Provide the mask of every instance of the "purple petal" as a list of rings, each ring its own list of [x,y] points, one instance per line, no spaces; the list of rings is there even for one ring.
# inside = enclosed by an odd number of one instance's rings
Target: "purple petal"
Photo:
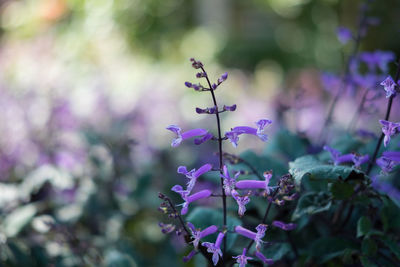
[[[186,175],[188,172],[186,167],[184,166],[179,166],[177,170],[177,173]]]
[[[171,131],[177,134],[178,135],[180,134],[181,130],[181,128],[175,125],[169,125],[166,129]]]
[[[398,151],[385,151],[387,152],[383,152],[383,156],[393,161],[400,162],[400,152]]]
[[[281,221],[273,221],[272,225],[276,227],[280,228],[286,231],[294,230],[297,226],[297,224],[291,223],[289,223],[287,224]]]
[[[210,190],[206,189],[201,191],[200,191],[191,195],[187,197],[187,202],[190,203],[191,203],[200,199],[207,198],[213,193]]]
[[[194,139],[194,143],[197,145],[199,145],[213,138],[213,135],[210,133],[206,133],[205,135],[200,138],[198,138]]]
[[[204,129],[200,129],[201,128],[197,129],[193,129],[185,132],[181,134],[183,140],[187,140],[186,139],[198,136],[200,136],[204,135],[208,133],[208,131]]]
[[[265,181],[253,180],[241,180],[236,183],[236,187],[240,189],[265,189],[266,186]]]
[[[210,171],[212,169],[212,165],[210,164],[206,164],[202,166],[198,169],[198,170],[194,172],[193,176],[197,178],[198,177],[199,177],[203,174]]]
[[[208,227],[207,228],[202,231],[201,230],[200,237],[201,238],[203,238],[209,235],[214,233],[218,230],[217,226],[213,225]]]
[[[261,252],[257,251],[256,250],[255,255],[258,258],[263,262],[269,265],[271,265],[275,262],[271,259],[267,259]]]
[[[183,262],[185,262],[185,263],[191,260],[192,257],[197,254],[197,251],[196,250],[192,250],[187,256],[183,257]]]
[[[337,30],[337,35],[339,40],[342,44],[346,44],[352,37],[352,33],[348,28],[342,27],[338,27]]]
[[[215,244],[215,247],[220,248],[220,246],[224,237],[224,233],[220,232],[217,237]]]
[[[241,226],[236,226],[235,228],[235,232],[250,239],[254,240],[256,237],[256,233],[253,232]]]
[[[224,105],[223,108],[224,111],[235,111],[237,107],[237,105],[235,104],[231,106],[228,106]]]

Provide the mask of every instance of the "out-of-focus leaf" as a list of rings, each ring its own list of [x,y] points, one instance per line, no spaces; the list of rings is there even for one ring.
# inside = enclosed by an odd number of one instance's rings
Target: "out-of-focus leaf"
[[[390,237],[382,237],[381,240],[390,250],[397,258],[399,261],[400,259],[400,246],[394,241],[389,238]]]
[[[274,174],[274,177],[277,177],[283,175],[288,172],[287,171],[286,164],[284,161],[281,161],[276,158],[269,156],[262,155],[258,155],[252,151],[248,150],[240,154],[240,157],[245,160],[249,163],[261,174],[266,171],[269,170],[273,170]],[[250,170],[248,166],[246,164],[242,163],[237,165],[235,165],[242,169],[246,169]]]
[[[360,259],[361,263],[363,267],[376,267],[377,265],[370,260],[365,256],[361,256]]]
[[[369,238],[365,238],[362,242],[361,248],[363,253],[364,254],[370,256],[374,256],[376,253],[378,249],[378,248],[375,241],[373,239]]]
[[[365,216],[363,216],[358,220],[357,225],[357,237],[360,237],[368,234],[370,231],[372,227],[372,224],[369,218]]]
[[[274,260],[274,261],[278,261],[279,260],[291,251],[291,248],[289,244],[287,243],[275,243],[270,246],[266,246],[263,251],[263,254],[268,258],[270,258]]]
[[[329,188],[334,198],[341,200],[349,198],[353,194],[354,190],[353,186],[350,184],[345,182],[339,181],[335,182],[334,182],[330,188]]]
[[[357,245],[353,242],[344,238],[334,237],[323,237],[313,242],[309,249],[310,255],[317,259],[318,259],[318,263],[323,263],[332,259],[336,257],[342,256],[349,249],[356,249]]]
[[[220,226],[223,222],[223,212],[209,208],[201,207],[197,207],[187,216],[187,221],[191,222],[196,228],[204,229],[212,225]],[[229,231],[234,231],[234,226],[241,225],[241,221],[234,217],[227,215],[227,227]],[[227,248],[230,249],[233,245],[237,237],[237,234],[229,234],[227,240]],[[208,236],[201,241],[211,242],[215,242],[216,234]]]
[[[6,217],[2,225],[4,230],[4,232],[7,236],[8,237],[13,237],[17,235],[22,229],[22,228],[30,222],[36,214],[37,210],[36,206],[33,204],[30,204],[23,206],[16,209]]]
[[[339,177],[346,178],[354,169],[348,166],[340,166],[330,165],[322,162],[318,160],[315,156],[308,155],[296,159],[295,161],[289,163],[289,173],[295,178],[296,184],[301,185],[305,187],[305,189],[316,191],[327,190],[327,183],[336,181]]]
[[[266,147],[266,155],[279,155],[283,158],[291,160],[306,154],[307,152],[307,144],[306,140],[299,137],[299,136],[292,133],[286,129],[282,129],[276,133],[271,139]]]
[[[106,266],[111,267],[128,267],[137,266],[135,262],[129,255],[125,253],[121,253],[121,252],[116,250],[112,250],[108,252],[107,253],[105,258]]]
[[[329,210],[331,206],[331,201],[330,197],[327,193],[323,192],[310,192],[305,194],[298,200],[297,206],[292,216],[292,220],[296,220],[302,217],[302,216],[314,214]]]

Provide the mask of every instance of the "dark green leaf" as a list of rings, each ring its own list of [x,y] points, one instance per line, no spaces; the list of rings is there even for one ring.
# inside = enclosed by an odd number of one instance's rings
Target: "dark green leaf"
[[[331,206],[331,202],[330,198],[328,194],[324,192],[311,192],[304,194],[299,200],[296,209],[294,212],[292,216],[292,220],[296,220],[300,218],[305,215],[309,215],[318,213],[329,210]]]
[[[392,240],[388,237],[382,237],[381,240],[390,250],[397,258],[399,261],[400,259],[400,247],[396,242]]]
[[[374,240],[370,238],[365,238],[362,242],[361,249],[362,247],[362,253],[365,255],[372,256],[376,254],[377,250],[378,249],[376,244]]]
[[[292,133],[286,129],[280,129],[274,136],[271,140],[266,147],[266,154],[275,156],[278,155],[282,157],[288,159],[294,159],[303,155],[307,153],[307,147],[308,145],[306,140],[299,137],[299,136]]]
[[[327,183],[337,181],[339,177],[346,178],[354,169],[348,166],[337,166],[324,163],[318,160],[315,156],[308,155],[296,159],[295,161],[289,163],[289,172],[294,178],[297,184],[302,186],[309,190],[318,191],[323,190],[327,190]]]
[[[354,194],[354,189],[352,185],[348,183],[340,181],[337,181],[332,184],[330,188],[330,192],[332,193],[333,197],[340,200],[347,199],[352,196],[353,192]]]
[[[369,218],[365,216],[364,216],[360,218],[357,223],[357,237],[360,237],[368,234],[370,231],[372,227],[372,224]]]
[[[323,263],[332,259],[336,257],[343,256],[345,252],[349,249],[356,249],[357,245],[353,242],[344,238],[334,237],[324,237],[319,239],[312,243],[311,247],[309,249],[310,255],[317,259],[318,259],[318,263]]]

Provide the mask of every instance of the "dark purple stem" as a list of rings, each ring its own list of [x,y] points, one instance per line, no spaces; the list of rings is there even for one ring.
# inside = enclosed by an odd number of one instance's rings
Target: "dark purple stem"
[[[223,162],[222,158],[223,154],[222,147],[222,141],[223,139],[221,133],[221,126],[219,114],[217,111],[215,114],[216,116],[218,132],[218,139],[219,161],[219,169],[221,176],[223,173]],[[227,211],[226,198],[225,191],[223,187],[223,179],[222,177],[220,178],[222,195],[223,209],[223,226],[224,230],[226,230],[227,220]],[[216,108],[216,110],[219,110],[214,91],[213,89],[210,90],[211,93],[214,105]],[[207,74],[203,67],[201,67],[202,71],[207,75],[205,77],[209,86],[209,88],[212,88],[212,86]],[[226,244],[227,236],[226,236],[223,241],[223,255],[225,255],[226,251]]]
[[[383,132],[382,132],[379,139],[377,144],[372,158],[370,162],[369,163],[366,173],[368,176],[371,171],[373,166],[374,166],[376,158],[383,140],[384,139],[384,135]],[[388,101],[388,103],[385,118],[384,120],[388,121],[389,119],[393,101],[394,95],[391,95]],[[400,59],[399,57],[398,61],[396,74],[394,79],[395,85],[398,82],[400,74]]]

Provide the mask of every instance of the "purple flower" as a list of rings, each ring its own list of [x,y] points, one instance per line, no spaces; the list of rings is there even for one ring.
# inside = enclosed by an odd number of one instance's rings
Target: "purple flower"
[[[246,248],[243,248],[243,250],[242,254],[237,256],[233,256],[232,258],[236,259],[236,261],[239,265],[239,267],[245,267],[245,264],[246,266],[248,260],[251,259],[252,259],[252,257],[248,257],[246,256],[247,250]]]
[[[384,88],[384,89],[386,92],[386,98],[390,98],[391,96],[395,96],[396,94],[396,84],[390,75],[385,80],[380,83]]]
[[[262,189],[266,190],[266,191],[269,196],[270,192],[270,190],[274,187],[270,187],[269,184],[270,180],[272,176],[272,172],[265,172],[264,175],[265,181],[255,180],[242,180],[237,182],[236,184],[236,188],[241,189]]]
[[[161,222],[159,222],[159,227],[160,227],[163,234],[168,234],[174,231],[175,229],[175,225],[171,224],[165,224]]]
[[[241,226],[237,226],[235,227],[235,231],[236,233],[246,237],[255,241],[257,250],[258,252],[261,248],[261,244],[265,241],[260,240],[265,236],[265,232],[267,229],[267,225],[263,224],[259,224],[256,228],[257,232],[255,233]]]
[[[245,204],[246,206],[250,201],[250,199],[248,195],[243,196],[239,196],[241,195],[237,192],[238,191],[232,190],[232,196],[236,201],[238,205],[238,214],[241,218],[243,216],[246,210]]]
[[[192,67],[196,69],[202,68],[203,66],[202,62],[200,61],[195,60],[194,58],[190,58],[190,60],[192,63]]]
[[[192,242],[195,249],[197,250],[200,239],[205,237],[216,232],[218,230],[217,226],[213,225],[208,227],[205,229],[201,231],[200,229],[196,229],[192,223],[188,222],[187,223],[188,226],[191,231],[193,240]]]
[[[364,155],[364,156],[353,153],[352,156],[353,154],[352,162],[353,160],[354,166],[352,167],[358,168],[363,164],[368,162],[369,160],[369,155]]]
[[[267,259],[261,252],[257,251],[255,252],[255,256],[259,258],[262,262],[267,264],[270,265],[271,265],[275,262],[271,259]]]
[[[378,158],[376,161],[377,165],[381,167],[381,168],[384,173],[388,173],[392,171],[394,167],[398,164],[397,162],[392,160],[389,158],[383,156],[383,157]]]
[[[224,235],[221,231],[218,235],[218,236],[215,243],[205,242],[202,243],[202,247],[203,246],[207,247],[207,252],[211,253],[213,254],[212,259],[214,266],[217,265],[218,262],[220,257],[222,258],[223,255],[221,250],[220,247],[221,244],[224,237]]]
[[[400,201],[400,191],[391,184],[380,181],[379,181],[377,177],[373,177],[371,178],[372,182],[371,185],[373,188],[386,194],[393,199]]]
[[[204,129],[194,129],[181,133],[181,128],[175,125],[171,125],[166,128],[166,129],[171,131],[175,133],[178,136],[172,141],[171,145],[172,147],[176,147],[179,146],[182,141],[190,138],[200,136],[204,136],[208,134],[208,131]]]
[[[230,175],[227,167],[224,164],[223,170],[223,174],[219,175],[223,178],[223,186],[226,195],[231,195],[232,190],[234,190],[237,177],[240,175],[240,172],[236,172],[234,178],[230,177]]]
[[[194,140],[194,144],[197,145],[199,145],[213,138],[213,135],[212,134],[208,132],[209,133],[207,133],[203,136],[199,138],[195,138]]]
[[[341,153],[337,150],[334,149],[329,146],[326,145],[322,148],[325,150],[329,152],[330,152],[332,160],[333,160],[335,166],[336,165],[337,165],[348,162],[353,162],[353,154],[349,154],[341,155]]]
[[[234,103],[232,106],[228,106],[224,105],[223,107],[223,111],[235,111],[237,107],[236,103],[235,105]]]
[[[217,82],[219,86],[222,82],[223,82],[228,78],[228,74],[226,71],[224,74],[222,74],[220,78],[219,77]]]
[[[209,190],[205,189],[191,195],[189,195],[190,193],[191,192],[187,190],[183,190],[183,188],[179,185],[175,185],[171,190],[181,195],[181,196],[184,201],[185,202],[179,205],[182,205],[181,215],[185,215],[188,211],[188,205],[193,202],[198,200],[200,199],[207,198],[213,193]]]
[[[216,107],[213,107],[204,109],[198,108],[196,108],[196,113],[201,114],[213,114],[217,113],[217,111]]]
[[[239,139],[239,135],[244,134],[251,134],[257,136],[263,141],[267,141],[267,137],[268,138],[266,134],[263,134],[264,128],[268,125],[272,123],[272,120],[262,119],[256,122],[257,128],[250,127],[246,126],[238,126],[225,133],[225,135],[235,148],[236,147],[237,147]]]
[[[385,151],[387,152],[383,152],[383,156],[391,160],[396,162],[400,162],[400,151]]]
[[[382,126],[382,131],[385,136],[384,139],[384,146],[386,147],[388,144],[390,140],[391,136],[392,136],[398,133],[398,129],[396,128],[400,127],[400,123],[394,123],[389,121],[383,120],[379,120],[379,121]]]
[[[338,27],[337,30],[337,35],[339,40],[342,44],[346,44],[351,38],[352,40],[352,33],[348,28],[344,27]]]
[[[192,250],[187,256],[183,257],[183,262],[185,262],[185,263],[191,260],[191,258],[197,254],[198,252],[196,250]]]
[[[208,172],[212,169],[212,165],[210,164],[206,164],[202,166],[198,169],[199,170],[193,169],[190,171],[189,172],[185,166],[180,166],[178,167],[177,172],[186,176],[189,180],[187,184],[187,191],[191,192],[196,182],[197,178],[204,174],[204,173]]]
[[[287,224],[281,221],[274,221],[273,220],[272,225],[286,231],[294,230],[297,226],[297,224],[293,223],[289,223]]]

